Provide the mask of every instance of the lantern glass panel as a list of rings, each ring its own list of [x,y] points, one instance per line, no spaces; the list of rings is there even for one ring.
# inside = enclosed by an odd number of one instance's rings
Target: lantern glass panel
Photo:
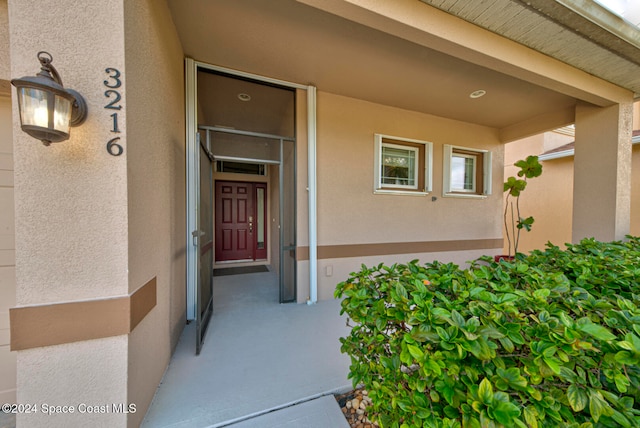
[[[54,124],[54,129],[61,132],[69,134],[69,128],[71,116],[72,108],[72,104],[70,100],[55,94]]]
[[[48,110],[47,106],[48,98],[48,93],[40,89],[25,87],[19,89],[19,95],[21,100],[20,104],[21,110],[21,120],[23,125],[37,126],[44,128],[48,128]]]

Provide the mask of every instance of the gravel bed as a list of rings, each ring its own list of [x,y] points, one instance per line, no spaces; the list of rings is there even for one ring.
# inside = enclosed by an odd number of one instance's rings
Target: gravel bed
[[[366,390],[362,389],[356,389],[340,395],[336,395],[335,397],[347,421],[352,428],[378,428],[378,425],[370,421],[368,417],[369,415],[367,407],[371,405],[371,401]]]

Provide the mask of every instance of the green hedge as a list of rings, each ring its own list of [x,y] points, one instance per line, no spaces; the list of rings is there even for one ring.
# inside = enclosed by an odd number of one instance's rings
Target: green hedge
[[[518,255],[517,261],[496,263],[486,258],[464,270],[453,264],[431,263],[421,266],[416,261],[390,266],[363,267],[337,286],[335,296],[342,299],[342,310],[354,325],[349,336],[341,339],[343,351],[351,356],[350,377],[355,385],[361,384],[368,388],[380,427],[640,427],[640,240],[630,237],[627,242],[603,243],[588,239],[563,251],[553,246],[528,256]]]

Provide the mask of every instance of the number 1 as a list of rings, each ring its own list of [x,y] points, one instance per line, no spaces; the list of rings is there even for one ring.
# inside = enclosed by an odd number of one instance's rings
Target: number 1
[[[116,133],[120,133],[120,131],[118,127],[117,113],[114,113],[110,115],[113,119],[113,129],[110,131]]]

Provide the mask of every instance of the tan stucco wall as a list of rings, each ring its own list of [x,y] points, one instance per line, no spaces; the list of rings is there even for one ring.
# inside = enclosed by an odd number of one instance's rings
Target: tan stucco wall
[[[9,80],[10,72],[9,42],[8,8],[7,4],[7,0],[0,0],[0,80]],[[4,84],[7,88],[8,86],[6,82]],[[1,81],[0,85],[2,85]]]
[[[548,241],[562,247],[566,243],[571,243],[573,175],[573,156],[543,162],[543,175],[530,182],[527,187],[525,196],[521,201],[523,215],[532,215],[536,219],[531,232],[522,234],[519,251],[525,253],[534,249],[543,249]],[[632,149],[633,153],[632,160],[631,226],[630,233],[635,236],[640,235],[640,184],[640,146],[634,145]]]
[[[123,3],[116,0],[87,4],[81,9],[74,2],[44,1],[36,8],[25,6],[23,2],[10,0],[9,4],[11,40],[11,77],[32,75],[40,69],[35,54],[40,50],[48,50],[66,86],[75,89],[85,96],[90,113],[84,126],[72,129],[70,141],[47,147],[20,131],[16,105],[14,109],[14,131],[16,194],[16,228],[20,243],[17,249],[18,269],[18,305],[87,299],[127,293],[127,271],[126,157],[114,158],[107,153],[104,147],[110,135],[111,111],[105,110],[104,83],[106,66],[124,70]],[[54,27],[43,33],[33,22],[50,22],[52,10],[59,14],[56,19],[67,24],[64,28]],[[96,49],[95,43],[99,40],[109,40]],[[121,129],[126,126],[121,116]]]
[[[501,237],[501,214],[502,201],[500,187],[502,182],[503,148],[494,129],[376,104],[319,91],[317,104],[318,116],[317,170],[318,184],[318,246],[349,244],[487,239]],[[433,191],[427,196],[373,194],[374,168],[374,133],[433,142]],[[493,155],[492,185],[493,193],[485,199],[470,199],[442,197],[443,144],[491,150]],[[345,273],[360,265],[361,258],[322,260],[319,266],[319,299],[331,298],[336,283],[346,278]],[[430,253],[381,257],[385,261],[407,261],[417,257],[424,261],[437,259],[463,262],[473,258],[471,252],[454,252],[436,254]],[[332,265],[334,273],[331,277],[326,274],[326,265]]]
[[[297,184],[297,242],[297,246],[307,246],[309,243],[309,216],[309,198],[308,187],[309,183],[308,176],[308,124],[307,91],[298,89],[296,92],[296,137],[297,175],[298,179]]]
[[[162,377],[186,320],[185,249],[185,170],[183,53],[166,4],[151,0],[124,2],[125,30],[127,117],[127,165],[129,293],[133,292],[153,277],[157,277],[157,305],[129,336],[128,361],[128,400],[138,405],[138,411],[129,417],[128,426],[139,425]]]
[[[521,200],[522,216],[532,216],[536,219],[531,232],[521,234],[519,251],[525,253],[534,249],[543,249],[547,242],[563,247],[565,243],[571,242],[572,236],[573,190],[574,156],[543,161],[543,174],[529,182]],[[574,138],[550,132],[511,143],[505,146],[505,177],[515,174],[516,169],[512,163],[529,155],[538,155],[562,143],[570,143]],[[630,233],[636,236],[640,235],[640,145],[636,144],[632,148],[631,209]],[[634,129],[640,128],[640,109],[637,102],[634,107]],[[593,204],[599,204],[597,196],[593,198]]]
[[[65,84],[85,95],[90,112],[84,126],[72,129],[70,140],[48,148],[20,131],[16,108],[13,113],[16,189],[16,234],[21,243],[16,253],[18,306],[124,296],[134,292],[152,278],[157,278],[157,305],[131,334],[33,349],[18,352],[18,401],[63,405],[123,403],[137,405],[136,414],[61,415],[53,419],[47,415],[18,416],[18,423],[33,426],[137,426],[141,422],[169,360],[185,322],[185,197],[183,53],[165,3],[149,1],[127,2],[116,0],[87,4],[79,9],[74,1],[43,1],[37,9],[13,0],[9,2],[11,45],[11,77],[32,75],[39,70],[35,54],[40,50],[49,50]],[[117,111],[120,134],[111,133],[113,110],[104,110],[106,67],[120,70],[122,109]],[[105,150],[106,142],[117,134],[125,152],[117,158]],[[35,24],[53,19],[68,24],[43,34]]]
[[[371,267],[383,263],[388,266],[397,263],[407,263],[413,260],[419,260],[420,264],[435,261],[441,261],[447,263],[451,262],[461,266],[466,266],[469,262],[486,255],[492,255],[499,251],[493,251],[475,250],[473,251],[456,251],[424,253],[415,253],[392,255],[358,257],[335,259],[323,259],[318,261],[318,296],[319,300],[332,299],[336,285],[340,282],[348,279],[350,273],[359,271],[362,264]]]
[[[319,245],[461,239],[495,238],[500,236],[501,230],[496,214],[500,212],[501,196],[498,190],[502,179],[502,148],[493,129],[325,93],[318,92],[318,223]],[[433,142],[433,191],[427,196],[414,196],[373,194],[374,156],[374,133]],[[442,164],[444,143],[480,149],[490,149],[493,153],[493,194],[484,199],[442,198]],[[432,202],[432,196],[438,197]]]
[[[296,238],[298,247],[309,246],[309,209],[308,150],[308,116],[307,91],[298,89],[296,92],[296,130],[297,182],[296,207],[297,223]],[[308,262],[301,261],[296,264],[297,274],[297,301],[300,303],[308,301],[310,288],[309,266]]]
[[[523,217],[533,216],[535,221],[530,232],[523,231],[520,236],[518,252],[526,252],[536,249],[543,249],[548,241],[560,246],[571,241],[573,174],[573,157],[542,161],[543,171],[541,176],[530,180],[520,199],[521,213]],[[573,137],[552,132],[548,132],[511,143],[505,146],[505,168],[504,177],[514,176],[519,169],[512,165],[519,160],[524,159],[530,155],[538,155],[573,141]],[[506,237],[504,253],[508,252]]]
[[[9,308],[15,306],[15,294],[16,290],[15,275],[14,193],[13,186],[13,145],[11,120],[12,116],[11,107],[11,100],[8,94],[0,92],[0,403],[13,403],[16,399],[16,353],[10,352],[9,343],[10,339],[9,326]]]
[[[525,214],[534,213],[538,209],[545,209],[546,213],[540,216],[533,214],[535,222],[531,233],[522,233],[522,250],[543,249],[548,241],[563,248],[566,243],[571,243],[572,217],[573,167],[573,157],[567,157],[543,162],[543,174],[528,185],[526,199],[522,206]]]
[[[110,111],[104,109],[105,68],[114,67],[124,71],[123,1],[115,0],[83,3],[81,8],[74,0],[43,0],[35,8],[31,2],[8,0],[9,17],[11,77],[33,75],[40,68],[35,54],[41,50],[49,51],[66,87],[72,88],[83,94],[88,104],[89,115],[84,125],[71,131],[71,139],[47,148],[20,130],[17,107],[13,105],[16,231],[16,302],[17,306],[65,302],[126,295],[128,291],[126,157],[114,158],[104,150],[111,124]],[[35,402],[39,404],[74,405],[81,403],[119,403],[127,401],[127,336],[117,336],[106,338],[27,350],[18,352],[17,400],[22,403]],[[126,421],[125,414],[63,414],[53,418],[41,412],[29,415],[17,415],[18,426],[41,427],[68,426],[90,426],[122,426]],[[42,31],[43,24],[62,21],[65,25],[46,25],[47,31]]]
[[[640,144],[635,144],[632,148],[632,171],[631,194],[631,217],[630,234],[634,236],[640,236]]]
[[[504,150],[504,155],[505,177],[513,175],[516,167],[513,166],[514,162],[525,158],[530,155],[538,155],[542,153],[546,150],[545,148],[546,134],[539,134],[534,136],[522,139],[512,143],[506,144]]]
[[[594,237],[599,240],[606,241],[624,239],[630,231],[631,167],[631,148],[633,107],[630,95],[628,101],[608,107],[598,107],[579,102],[576,107],[576,143],[574,159],[573,214],[572,225],[572,242],[579,242],[582,238]]]

